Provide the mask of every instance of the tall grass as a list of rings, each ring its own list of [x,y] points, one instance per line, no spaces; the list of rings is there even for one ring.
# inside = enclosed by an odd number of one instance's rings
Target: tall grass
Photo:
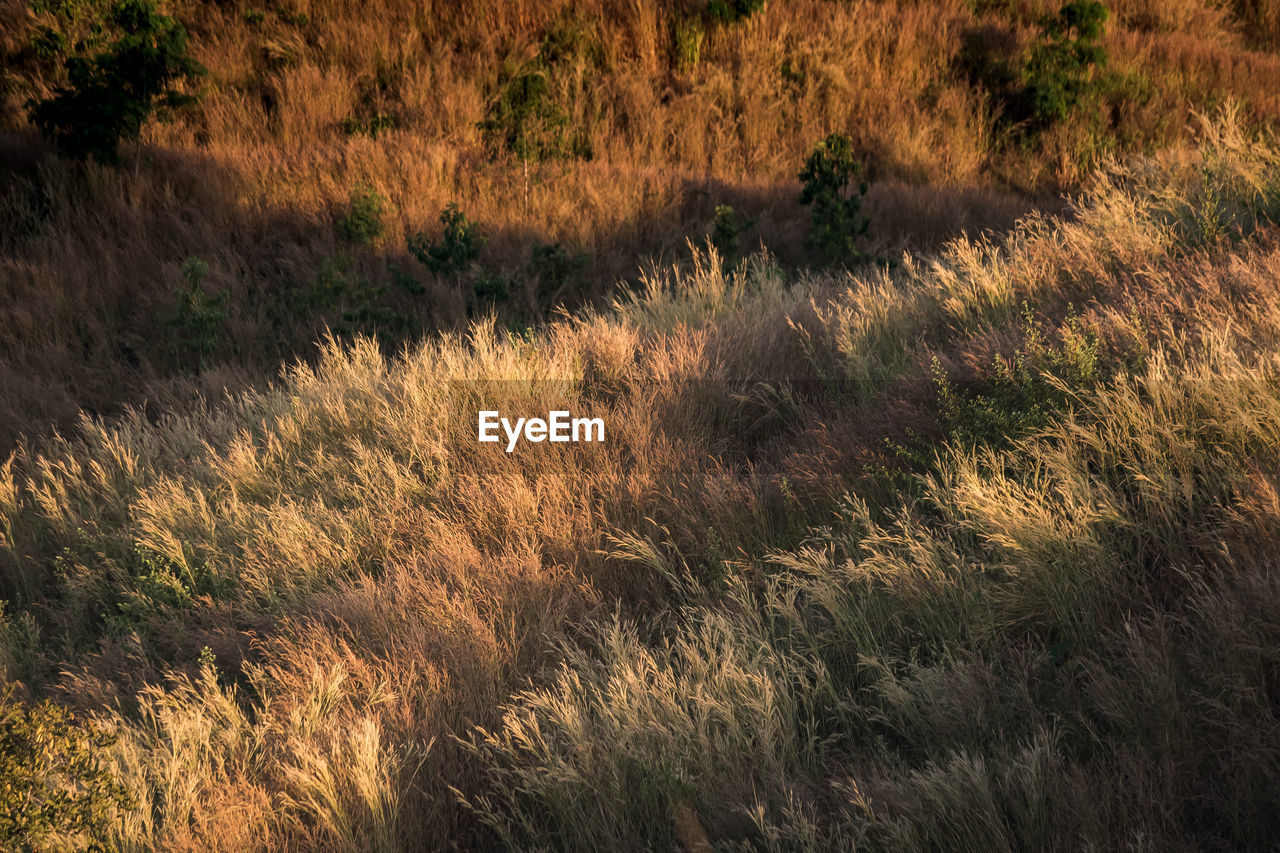
[[[1280,155],[1224,119],[1204,128],[1200,153],[1113,169],[1062,218],[1032,217],[1007,236],[960,240],[882,271],[792,277],[763,255],[728,270],[713,256],[676,269],[657,268],[615,302],[515,335],[486,320],[387,357],[371,339],[327,343],[315,363],[295,363],[272,385],[155,414],[83,419],[77,432],[23,443],[0,470],[0,577],[7,602],[0,642],[6,678],[28,697],[55,696],[117,733],[109,758],[133,797],[106,841],[126,849],[397,849],[419,846],[628,849],[713,843],[722,849],[1132,847],[1147,849],[1266,848],[1276,829],[1275,645],[1280,636],[1272,543],[1280,524],[1277,257]],[[485,408],[526,416],[561,407],[606,420],[604,445],[527,445],[512,453],[475,441],[476,412]],[[1096,341],[1096,371],[1058,369],[1084,338]],[[1019,428],[984,438],[993,413]],[[1045,417],[1020,417],[1022,399]]]
[[[961,232],[1006,227],[1061,188],[1077,188],[1102,157],[1164,150],[1184,143],[1191,113],[1229,101],[1245,104],[1250,123],[1272,123],[1280,107],[1280,59],[1252,47],[1225,9],[1194,3],[1117,2],[1106,48],[1125,91],[1026,145],[1002,128],[987,95],[955,67],[968,33],[993,29],[1012,52],[1032,38],[1045,3],[773,2],[740,24],[715,24],[690,3],[641,4],[611,0],[540,3],[170,3],[166,8],[188,27],[195,57],[210,70],[198,108],[147,128],[137,168],[119,174],[55,163],[24,117],[23,103],[57,85],[60,65],[31,48],[42,26],[82,33],[89,4],[42,5],[6,0],[0,40],[4,63],[0,185],[0,262],[6,335],[0,342],[0,442],[73,424],[79,411],[116,412],[122,403],[159,402],[241,386],[312,347],[325,325],[337,326],[340,311],[293,311],[296,295],[339,266],[352,284],[391,285],[387,302],[410,332],[466,326],[471,294],[452,277],[429,276],[407,253],[404,239],[422,230],[434,239],[440,210],[454,202],[492,237],[482,261],[489,276],[512,282],[511,319],[531,320],[543,310],[529,266],[533,247],[558,243],[589,258],[581,280],[557,298],[574,306],[599,297],[647,255],[669,260],[709,234],[717,205],[728,203],[756,225],[742,238],[748,248],[766,243],[786,267],[808,264],[795,176],[809,147],[835,130],[849,135],[875,184],[868,199],[877,252],[895,255],[905,246],[933,248]],[[178,326],[167,326],[184,262],[193,255],[208,263],[207,292],[228,295],[226,325],[201,377],[189,378]],[[524,105],[535,136],[565,125],[564,158],[532,159],[495,144],[484,128],[515,79],[548,74],[547,103]],[[353,246],[340,227],[360,186],[386,199],[381,240]],[[421,294],[400,289],[392,268],[420,279]],[[702,33],[695,61],[680,51],[693,32]],[[399,324],[383,323],[383,332],[405,336]]]

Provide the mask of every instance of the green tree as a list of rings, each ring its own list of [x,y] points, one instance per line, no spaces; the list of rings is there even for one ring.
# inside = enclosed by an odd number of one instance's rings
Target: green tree
[[[1041,36],[1029,51],[1024,69],[1024,85],[1021,93],[1022,105],[1028,119],[1037,126],[1045,126],[1066,119],[1074,107],[1094,88],[1093,69],[1107,64],[1107,51],[1100,41],[1104,25],[1110,15],[1106,6],[1096,0],[1073,0],[1061,8],[1056,16],[1047,17],[1041,23]]]
[[[854,157],[851,139],[841,134],[833,133],[817,144],[809,155],[799,176],[803,186],[800,201],[811,208],[812,229],[809,244],[837,263],[853,264],[864,258],[858,243],[869,231],[869,219],[861,213],[861,203],[868,189],[866,181],[857,181],[863,165]]]
[[[120,142],[137,140],[146,121],[158,110],[173,109],[195,100],[174,87],[179,81],[192,79],[206,73],[201,65],[187,55],[187,33],[175,19],[159,13],[151,0],[122,0],[113,6],[109,20],[120,33],[119,38],[100,52],[72,54],[65,62],[68,85],[58,87],[49,99],[28,101],[29,118],[49,137],[56,141],[62,152],[79,159],[91,158],[104,163],[118,163]]]

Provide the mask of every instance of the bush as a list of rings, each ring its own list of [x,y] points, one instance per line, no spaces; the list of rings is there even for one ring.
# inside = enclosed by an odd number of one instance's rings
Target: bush
[[[538,54],[511,74],[477,126],[484,134],[493,157],[507,151],[522,160],[534,161],[572,157],[590,158],[591,148],[585,127],[576,125],[570,110],[579,100],[588,98],[589,71],[600,61],[600,49],[579,26],[564,24],[549,28],[540,45]]]
[[[510,282],[508,278],[500,274],[487,272],[482,270],[476,276],[472,285],[474,295],[478,301],[495,303],[508,301],[510,295]]]
[[[469,221],[455,203],[450,203],[441,211],[440,222],[444,226],[442,239],[438,242],[428,240],[424,233],[420,232],[410,237],[407,242],[408,251],[429,270],[436,274],[454,274],[462,271],[477,258],[485,240],[477,225]]]
[[[586,265],[588,258],[584,253],[570,254],[559,242],[548,245],[536,245],[532,248],[528,269],[529,277],[538,281],[537,295],[542,304],[548,304],[563,296],[566,288]]]
[[[554,101],[551,95],[549,79],[546,70],[536,68],[519,72],[505,84],[497,100],[479,126],[489,138],[493,149],[504,148],[523,160],[535,160],[563,156],[565,147],[564,132],[569,124],[567,115]]]
[[[292,292],[291,307],[295,316],[306,319],[319,312],[325,315],[331,331],[340,336],[363,334],[375,336],[385,345],[392,345],[410,326],[411,318],[386,302],[388,283],[372,283],[355,268],[351,259],[343,255],[325,259],[310,288],[297,288]],[[411,292],[421,292],[420,285],[400,270],[392,270],[392,280]]]
[[[1054,15],[1041,19],[1039,36],[1016,63],[1004,58],[1010,47],[1007,39],[992,39],[990,31],[975,31],[968,34],[958,60],[960,66],[970,79],[990,92],[999,109],[1002,120],[1037,132],[1068,118],[1082,100],[1102,90],[1105,82],[1095,77],[1095,69],[1107,63],[1107,53],[1100,41],[1104,24],[1110,15],[1107,8],[1096,0],[1071,0]]]
[[[685,70],[691,69],[698,64],[706,34],[701,20],[696,17],[678,18],[673,27],[673,39],[675,59],[675,64],[678,69]]]
[[[367,246],[372,245],[384,232],[383,216],[385,203],[385,199],[370,187],[360,187],[352,194],[350,211],[339,223],[340,230],[345,238],[354,243]]]
[[[1035,126],[1044,126],[1065,120],[1082,98],[1096,88],[1092,69],[1106,64],[1107,54],[1099,40],[1109,13],[1106,7],[1096,0],[1074,0],[1062,7],[1057,15],[1043,19],[1041,36],[1029,51],[1024,70],[1024,83],[1021,95],[1025,111]]]
[[[13,699],[11,694],[0,697],[0,847],[9,850],[39,851],[68,850],[105,850],[105,841],[116,811],[130,806],[128,793],[109,772],[105,753],[114,743],[114,737],[89,725],[79,724],[68,710],[47,701],[33,707]]]
[[[376,112],[367,118],[363,118],[356,116],[350,116],[343,119],[341,125],[343,130],[348,136],[365,135],[375,139],[387,131],[396,129],[399,125],[399,120],[396,115],[383,112]]]
[[[739,237],[755,223],[750,220],[744,220],[731,205],[717,204],[715,210],[710,241],[725,264],[737,258],[739,254]]]
[[[203,282],[209,271],[208,264],[194,255],[183,264],[182,271],[186,286],[175,289],[175,311],[165,320],[175,336],[171,347],[176,355],[183,360],[193,358],[202,369],[208,357],[216,350],[223,332],[227,315],[226,305],[229,296],[226,291],[211,296],[203,289]]]
[[[187,35],[183,27],[170,17],[159,14],[150,0],[123,0],[114,6],[109,20],[123,33],[110,47],[92,56],[76,54],[64,62],[70,85],[57,88],[51,98],[26,103],[32,121],[66,153],[79,159],[92,158],[102,163],[117,163],[119,142],[137,140],[146,121],[157,111],[186,105],[194,99],[172,87],[174,83],[203,75],[204,69],[186,53]]]
[[[714,19],[730,23],[736,23],[744,20],[762,9],[764,5],[764,0],[710,0],[707,7],[708,15]]]
[[[864,258],[857,244],[868,232],[869,220],[861,214],[861,202],[868,189],[866,181],[856,182],[863,166],[854,157],[850,138],[834,132],[816,145],[806,160],[799,177],[803,185],[800,202],[811,207],[812,230],[809,239],[810,245],[837,263],[853,264]]]
[[[1030,307],[1024,303],[1022,341],[1010,359],[997,358],[992,365],[992,374],[989,380],[965,387],[951,380],[935,358],[933,368],[939,403],[939,425],[949,438],[965,443],[1002,446],[1047,424],[1053,415],[1068,408],[1072,393],[1092,387],[1107,377],[1109,364],[1100,359],[1100,342],[1097,335],[1084,327],[1073,312],[1057,332],[1059,343],[1055,346],[1047,338],[1044,327],[1036,321]]]

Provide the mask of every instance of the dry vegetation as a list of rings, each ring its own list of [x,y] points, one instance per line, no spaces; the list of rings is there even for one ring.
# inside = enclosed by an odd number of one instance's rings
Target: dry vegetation
[[[378,329],[399,341],[433,328],[459,329],[479,307],[455,276],[430,276],[405,252],[406,235],[437,232],[440,209],[453,201],[492,238],[481,261],[487,277],[511,286],[506,321],[535,322],[557,301],[573,306],[600,297],[648,256],[677,257],[708,232],[716,204],[732,204],[753,226],[741,238],[748,251],[764,242],[786,268],[809,263],[794,176],[808,147],[833,130],[850,135],[874,182],[870,201],[875,249],[932,248],[958,233],[1005,227],[1062,188],[1074,188],[1103,155],[1158,151],[1183,139],[1191,112],[1234,100],[1248,124],[1271,122],[1280,111],[1280,59],[1264,50],[1275,41],[1274,3],[1116,1],[1106,42],[1117,87],[1090,109],[1029,143],[998,123],[988,96],[956,67],[967,38],[980,37],[998,54],[1016,52],[1053,4],[1027,1],[774,2],[739,24],[716,24],[697,14],[701,4],[586,0],[574,2],[171,2],[166,8],[188,27],[195,56],[208,68],[198,104],[166,124],[151,124],[123,170],[77,169],[56,161],[25,119],[22,103],[59,82],[59,62],[37,55],[31,38],[46,26],[82,34],[100,1],[0,2],[0,325],[0,441],[73,423],[80,409],[105,414],[125,402],[186,400],[193,386],[215,394],[298,354],[309,356],[324,324],[340,325],[345,304],[300,311],[298,298],[320,282],[348,287],[352,304],[385,284],[393,316]],[[171,322],[181,266],[192,255],[208,263],[207,290],[230,295],[224,329],[209,359],[192,360]],[[484,128],[520,76],[532,70],[549,82],[516,152]],[[369,246],[351,245],[339,226],[361,186],[385,198],[383,234]],[[585,258],[577,271],[550,282],[529,253],[556,244]],[[420,295],[398,287],[399,273],[421,281]]]
[[[493,847],[590,850],[715,849],[1266,849],[1280,830],[1280,597],[1274,559],[1280,524],[1280,148],[1251,140],[1230,114],[1203,129],[1199,153],[1112,169],[1063,217],[1030,217],[1004,238],[958,240],[880,273],[790,275],[762,254],[725,273],[714,257],[648,274],[638,292],[517,336],[485,321],[386,358],[371,340],[327,344],[315,363],[293,365],[277,384],[149,418],[86,419],[74,437],[25,442],[0,475],[0,564],[9,606],[0,646],[15,699],[54,696],[118,739],[100,755],[130,796],[100,825],[111,848],[215,850]],[[499,448],[474,442],[477,408],[531,414],[558,406],[605,417],[607,444]],[[40,842],[55,850],[86,838],[54,831]]]

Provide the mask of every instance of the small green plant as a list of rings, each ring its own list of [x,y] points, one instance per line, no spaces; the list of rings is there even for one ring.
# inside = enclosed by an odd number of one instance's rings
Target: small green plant
[[[741,234],[754,225],[754,220],[744,220],[731,205],[718,204],[715,209],[710,240],[723,262],[727,264],[736,259],[740,253],[739,242]]]
[[[193,359],[198,367],[203,369],[209,356],[217,349],[225,327],[229,294],[225,291],[212,295],[205,291],[203,283],[209,272],[209,264],[194,255],[186,260],[180,270],[186,286],[175,289],[175,309],[165,320],[173,333],[172,351],[182,360]]]
[[[991,378],[966,389],[951,380],[938,360],[933,361],[934,380],[938,395],[940,425],[949,437],[973,444],[1005,445],[1011,440],[1045,425],[1055,412],[1062,410],[1069,402],[1070,392],[1062,389],[1090,387],[1100,381],[1105,371],[1100,356],[1100,342],[1096,334],[1084,328],[1075,313],[1071,311],[1058,331],[1059,344],[1050,344],[1028,305],[1023,306],[1022,341],[1010,359],[998,358],[993,362]]]
[[[11,690],[0,696],[0,848],[18,851],[105,850],[109,832],[119,813],[132,805],[129,793],[111,774],[109,752],[115,741],[114,736],[90,723],[81,723],[67,709],[47,701],[32,706],[15,699]]]
[[[707,13],[711,18],[728,23],[737,23],[760,11],[764,6],[766,0],[710,0],[707,6]]]
[[[65,54],[68,47],[68,39],[66,34],[60,30],[45,26],[40,26],[31,34],[29,41],[29,45],[33,53],[41,59],[54,59]]]
[[[125,636],[135,633],[145,633],[154,618],[192,609],[198,597],[205,595],[215,595],[226,592],[226,584],[220,581],[205,567],[191,568],[136,542],[126,564],[129,570],[127,583],[117,591],[116,613],[106,618],[117,635]]]
[[[810,206],[812,227],[809,241],[811,246],[824,254],[833,262],[851,265],[863,259],[859,243],[869,230],[869,219],[861,213],[862,200],[868,189],[868,183],[858,180],[863,165],[854,157],[851,139],[839,133],[833,133],[817,144],[809,155],[799,176],[802,183],[801,203]]]
[[[292,294],[291,307],[295,316],[306,320],[319,312],[332,321],[331,330],[336,334],[346,336],[362,333],[376,336],[385,344],[393,344],[410,326],[410,317],[385,302],[390,283],[376,284],[360,274],[349,257],[340,255],[325,260],[310,287],[295,289]],[[419,283],[398,270],[393,270],[393,280],[411,291]]]
[[[67,154],[78,159],[92,158],[102,163],[118,163],[120,142],[137,140],[145,123],[152,115],[191,103],[195,99],[175,89],[175,84],[201,76],[205,70],[187,54],[187,33],[175,19],[161,14],[150,0],[123,0],[114,6],[109,19],[121,35],[106,49],[91,55],[77,53],[64,62],[69,85],[58,87],[50,98],[26,102],[31,120]]]
[[[398,265],[391,263],[388,267],[392,282],[407,292],[415,296],[420,296],[426,294],[426,286],[418,279],[402,269]]]
[[[551,95],[549,78],[545,70],[534,68],[517,73],[507,83],[479,126],[489,139],[494,150],[504,148],[522,160],[538,160],[563,156],[565,152],[565,131],[569,124],[568,116],[555,102]]]
[[[580,271],[587,265],[588,257],[583,253],[570,254],[559,242],[548,245],[539,244],[532,247],[528,268],[529,277],[537,281],[537,294],[541,303],[548,304],[564,296],[566,290]]]
[[[298,12],[287,9],[281,9],[276,12],[280,20],[285,23],[296,28],[304,28],[310,24],[310,18],[308,14],[304,12]]]
[[[396,115],[382,112],[377,112],[367,118],[352,116],[343,119],[341,124],[343,131],[349,136],[364,135],[376,140],[381,134],[399,127],[399,120]]]
[[[472,281],[473,293],[479,301],[494,303],[507,301],[510,296],[511,286],[508,278],[500,274],[479,270]]]
[[[779,65],[779,74],[787,88],[793,93],[798,92],[807,79],[807,73],[801,63],[788,57]]]
[[[676,67],[681,70],[690,70],[698,64],[706,33],[702,21],[696,17],[680,17],[675,22],[673,28],[674,51]]]
[[[450,203],[441,211],[440,222],[444,226],[441,241],[430,241],[422,231],[410,237],[407,242],[408,251],[426,268],[437,275],[455,274],[462,271],[477,258],[485,240],[477,225],[469,221],[455,203]]]
[[[339,221],[339,228],[343,236],[352,243],[367,246],[373,245],[384,232],[383,216],[385,211],[385,199],[371,187],[360,186],[352,194],[349,212]]]

